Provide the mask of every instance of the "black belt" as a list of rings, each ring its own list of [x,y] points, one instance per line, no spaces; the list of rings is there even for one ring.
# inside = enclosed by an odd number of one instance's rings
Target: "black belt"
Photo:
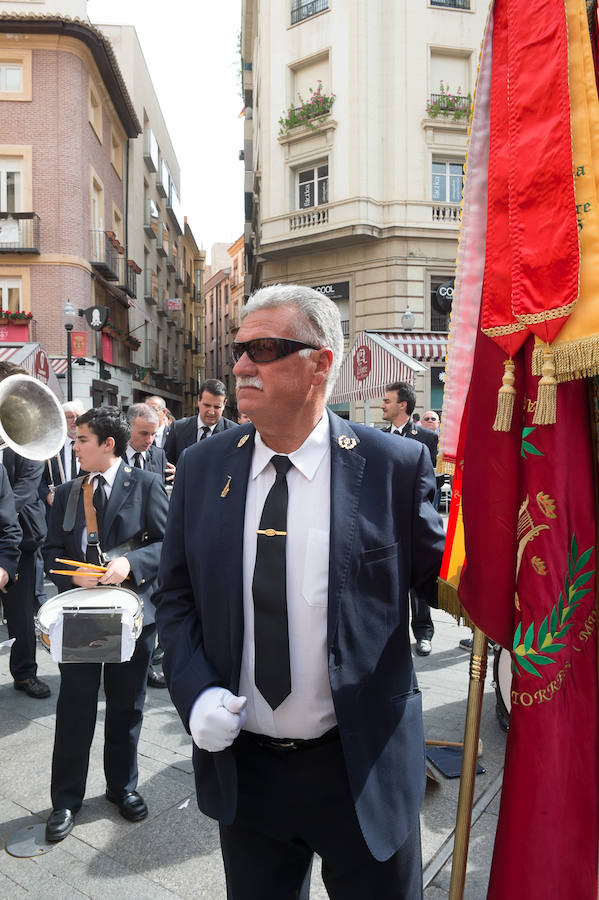
[[[306,750],[331,742],[339,738],[339,728],[336,726],[331,729],[319,737],[312,739],[301,739],[277,738],[266,735],[253,733],[248,731],[241,731],[240,736],[263,749],[279,752]]]

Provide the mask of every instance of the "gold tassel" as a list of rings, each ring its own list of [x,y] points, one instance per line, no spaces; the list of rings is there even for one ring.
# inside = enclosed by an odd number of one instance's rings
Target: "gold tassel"
[[[502,380],[502,384],[498,392],[497,412],[493,426],[493,430],[505,432],[509,432],[511,428],[516,390],[514,386],[515,380],[515,367],[513,359],[509,358],[504,361],[504,372]]]
[[[539,382],[535,410],[533,418],[533,424],[537,425],[554,424],[556,420],[557,386],[557,381],[555,377],[555,368],[552,348],[548,347],[543,351],[542,377]]]
[[[438,608],[443,610],[453,617],[457,623],[473,628],[474,626],[466,611],[459,601],[457,586],[440,578],[438,580]]]

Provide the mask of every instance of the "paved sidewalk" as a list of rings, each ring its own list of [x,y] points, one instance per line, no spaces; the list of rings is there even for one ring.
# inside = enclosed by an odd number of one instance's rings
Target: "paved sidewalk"
[[[19,859],[0,849],[0,898],[8,900],[33,895],[39,900],[87,897],[154,900],[171,897],[225,900],[226,895],[216,824],[199,813],[195,802],[190,743],[165,690],[149,689],[139,752],[140,774],[139,788],[148,803],[150,814],[146,821],[130,825],[104,798],[102,758],[104,703],[100,703],[85,801],[72,834],[49,852],[35,858]],[[0,653],[0,837],[2,844],[18,829],[45,821],[50,811],[49,787],[55,704],[59,683],[58,669],[48,654],[38,649],[39,674],[53,689],[49,700],[34,700],[13,689],[6,653]],[[458,648],[458,640],[470,634],[442,611],[433,613],[436,629],[431,657],[414,659],[424,699],[426,738],[462,741],[468,684],[468,653]],[[484,747],[481,762],[487,773],[476,778],[475,802],[482,810],[472,830],[465,898],[479,900],[485,896],[497,816],[505,740],[495,715],[495,697],[490,670],[487,675],[481,731]],[[443,900],[447,897],[451,870],[450,841],[455,819],[459,779],[446,779],[439,774],[440,785],[429,784],[422,814],[422,836],[427,900]],[[327,897],[316,862],[312,877],[311,900],[323,900]],[[0,625],[0,641],[7,638],[6,628]]]

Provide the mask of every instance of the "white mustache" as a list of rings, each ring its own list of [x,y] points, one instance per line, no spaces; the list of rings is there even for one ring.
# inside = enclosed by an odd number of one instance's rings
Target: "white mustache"
[[[236,391],[244,387],[250,387],[255,388],[259,390],[263,390],[263,383],[261,379],[257,376],[240,376],[236,378]]]

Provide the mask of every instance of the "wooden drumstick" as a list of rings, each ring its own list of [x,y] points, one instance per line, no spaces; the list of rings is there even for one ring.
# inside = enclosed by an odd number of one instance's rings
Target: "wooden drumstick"
[[[97,571],[104,572],[108,569],[104,566],[97,565],[86,561],[78,561],[60,558],[56,558],[55,561],[61,563],[74,566],[78,568],[82,567],[87,569]]]

